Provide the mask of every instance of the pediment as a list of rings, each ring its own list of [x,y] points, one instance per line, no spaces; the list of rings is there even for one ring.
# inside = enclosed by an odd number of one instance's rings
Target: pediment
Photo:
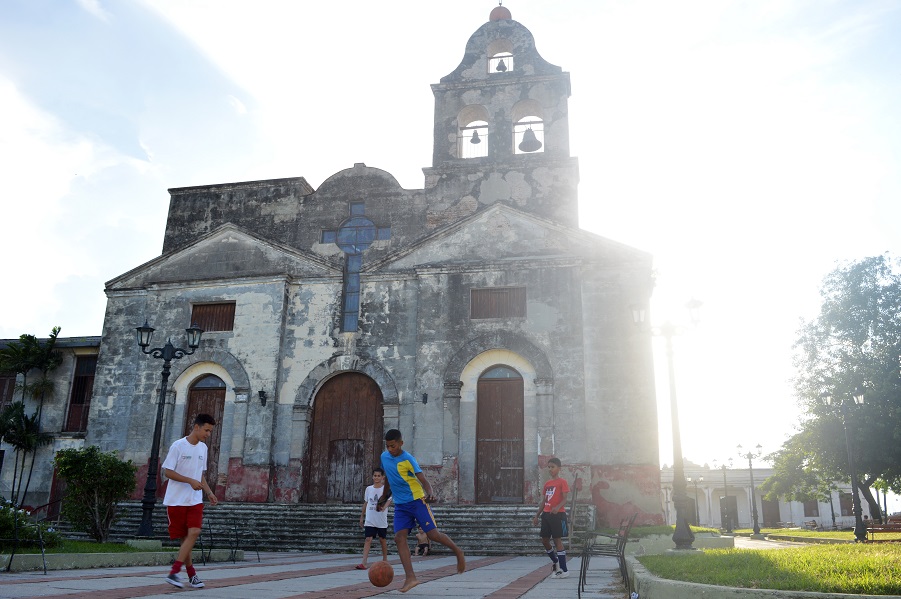
[[[495,204],[489,208],[430,235],[403,249],[388,255],[383,260],[364,266],[365,271],[386,270],[403,270],[422,267],[436,267],[494,262],[582,260],[594,263],[651,262],[651,254],[586,231],[565,226],[517,210],[504,204]]]
[[[151,284],[170,283],[189,283],[195,281],[220,281],[271,276],[290,276],[295,277],[340,275],[340,268],[315,255],[263,239],[234,225],[228,224],[218,228],[194,243],[150,261],[106,283],[107,289],[126,289],[141,288]]]

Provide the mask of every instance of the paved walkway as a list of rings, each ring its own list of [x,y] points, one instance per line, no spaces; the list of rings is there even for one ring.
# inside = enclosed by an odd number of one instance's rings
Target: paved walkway
[[[454,557],[438,556],[414,559],[414,565],[421,584],[404,595],[399,592],[404,572],[396,556],[390,556],[396,578],[388,587],[378,588],[371,585],[366,572],[353,569],[359,562],[359,555],[280,553],[261,553],[262,562],[258,564],[253,553],[245,562],[212,564],[198,567],[198,573],[207,585],[204,589],[178,589],[165,583],[163,579],[168,570],[157,567],[136,567],[62,571],[0,574],[0,598],[9,599],[40,597],[47,599],[72,599],[86,597],[95,599],[161,598],[183,593],[202,593],[210,599],[359,599],[378,596],[419,597],[458,599],[568,598],[577,596],[579,560],[574,558],[569,566],[572,575],[564,580],[549,580],[550,562],[546,557],[502,557],[468,556],[466,573],[457,576]],[[622,599],[625,595],[618,574],[616,560],[612,558],[592,558],[587,593],[593,599]]]

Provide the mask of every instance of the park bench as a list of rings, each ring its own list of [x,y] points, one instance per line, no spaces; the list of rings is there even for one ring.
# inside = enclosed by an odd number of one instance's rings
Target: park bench
[[[631,582],[628,575],[625,558],[625,548],[633,524],[637,516],[636,512],[628,519],[622,521],[617,533],[613,535],[596,531],[585,531],[581,558],[579,580],[577,589],[579,599],[585,590],[585,586],[590,559],[593,556],[607,556],[616,557],[627,594],[631,591]],[[612,540],[612,542],[598,542],[598,537]]]
[[[817,521],[812,519],[812,520],[807,521],[803,522],[803,526],[805,529],[812,530],[818,530],[820,527]]]
[[[891,517],[881,524],[874,522],[867,525],[868,538],[870,542],[901,542],[901,538],[891,539],[886,539],[876,540],[876,533],[897,533],[901,534],[901,518]]]
[[[219,542],[225,544],[230,551],[229,558],[235,564],[237,553],[242,544],[251,544],[256,552],[258,562],[262,561],[259,554],[259,534],[255,531],[246,529],[240,526],[237,518],[219,518],[205,517],[198,541],[198,546],[202,563],[206,566],[206,560],[212,555],[212,551]]]

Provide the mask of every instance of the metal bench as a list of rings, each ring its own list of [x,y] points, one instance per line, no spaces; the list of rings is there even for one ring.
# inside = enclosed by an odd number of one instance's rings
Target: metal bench
[[[237,519],[233,518],[226,518],[224,525],[206,516],[198,541],[202,564],[206,565],[206,560],[212,554],[217,538],[222,540],[229,548],[231,561],[236,562],[237,553],[243,540],[252,544],[257,556],[258,562],[262,561],[259,554],[259,536],[255,531],[245,530],[239,527]]]
[[[605,556],[616,557],[627,594],[631,591],[631,582],[628,575],[624,553],[629,534],[637,516],[636,512],[627,520],[622,521],[617,533],[613,535],[596,531],[586,531],[581,556],[580,570],[578,588],[578,598],[584,593],[589,564],[591,556]],[[598,543],[598,537],[604,537],[613,541]]]
[[[901,519],[897,518],[888,518],[886,522],[881,524],[874,522],[867,525],[868,541],[871,542],[901,542],[901,538],[895,539],[888,539],[876,540],[876,533],[901,533]]]

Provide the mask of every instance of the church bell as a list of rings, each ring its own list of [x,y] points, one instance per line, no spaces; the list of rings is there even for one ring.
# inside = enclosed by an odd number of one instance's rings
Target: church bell
[[[499,72],[506,72],[507,68],[503,59],[500,59],[496,67],[496,71]]]
[[[474,130],[471,138],[470,143],[475,145],[481,143],[481,140],[477,130]]]
[[[530,127],[524,132],[522,141],[518,146],[519,149],[524,152],[534,152],[542,148],[542,143],[538,140],[531,127]]]

